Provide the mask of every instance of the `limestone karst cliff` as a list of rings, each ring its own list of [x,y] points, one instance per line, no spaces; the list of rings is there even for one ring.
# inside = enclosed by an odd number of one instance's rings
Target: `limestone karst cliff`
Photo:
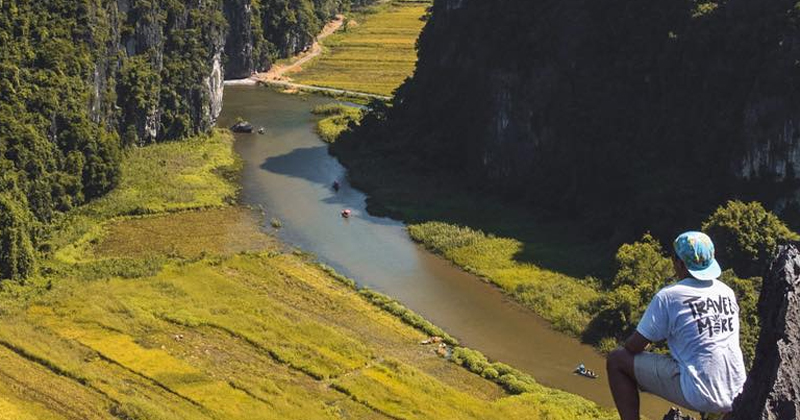
[[[782,247],[770,266],[768,273],[765,277],[758,305],[759,316],[762,326],[753,367],[749,373],[743,393],[735,400],[732,420],[787,420],[800,418],[800,336],[800,267],[800,245],[794,244]]]
[[[757,198],[781,209],[794,194],[800,167],[800,125],[798,10],[793,1],[760,2],[755,0],[701,1],[686,0],[646,4],[628,0],[611,1],[437,0],[419,42],[419,65],[412,79],[400,88],[384,132],[364,135],[387,147],[436,167],[458,172],[476,182],[564,213],[599,219],[599,224],[617,229],[671,231],[673,226],[653,226],[653,220],[692,223],[729,197]],[[692,203],[685,206],[668,204],[675,202]]]
[[[373,0],[270,0],[266,1],[242,0],[225,0],[224,5],[224,12],[229,25],[229,29],[225,49],[225,76],[231,79],[248,77],[252,72],[266,70],[274,59],[293,55],[307,48],[313,41],[316,35],[334,15],[348,10],[352,6],[363,6]]]

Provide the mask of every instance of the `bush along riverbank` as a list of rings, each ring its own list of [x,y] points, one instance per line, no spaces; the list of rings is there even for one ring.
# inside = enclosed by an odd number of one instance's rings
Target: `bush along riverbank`
[[[344,129],[330,149],[348,169],[352,184],[370,194],[368,201],[370,211],[407,221],[410,236],[428,249],[443,256],[460,267],[496,285],[516,300],[551,322],[554,328],[580,338],[603,351],[611,350],[632,331],[656,290],[674,280],[669,248],[648,233],[637,241],[612,248],[613,243],[606,238],[596,239],[581,231],[581,223],[521,206],[508,199],[448,176],[445,169],[437,171],[417,162],[414,156]],[[752,362],[755,342],[759,329],[755,308],[760,286],[760,269],[779,243],[797,239],[798,235],[757,202],[730,201],[724,204],[700,226],[686,227],[707,231],[717,243],[717,257],[727,269],[721,279],[736,291],[741,307],[743,349],[748,363]],[[360,125],[380,124],[380,104],[373,104],[372,111],[366,114]]]
[[[362,110],[358,108],[341,104],[327,104],[315,107],[312,111],[313,114],[323,116],[323,118],[317,122],[317,133],[324,142],[328,143],[333,143],[338,136],[352,124],[357,124],[361,117]]]
[[[0,283],[0,418],[51,420],[70,416],[83,419],[279,419],[404,418],[501,419],[515,417],[537,419],[614,418],[610,412],[583,398],[539,385],[529,376],[459,346],[456,339],[389,297],[367,289],[357,289],[355,283],[260,231],[260,215],[235,205],[237,164],[230,133],[218,130],[211,136],[126,150],[122,161],[119,185],[103,198],[69,212],[47,230],[49,252],[41,257],[41,269],[25,282],[9,280]]]

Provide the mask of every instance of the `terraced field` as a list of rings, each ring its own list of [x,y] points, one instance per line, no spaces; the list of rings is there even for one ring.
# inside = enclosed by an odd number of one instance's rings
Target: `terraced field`
[[[346,30],[342,30],[322,40],[325,51],[321,56],[305,66],[302,71],[292,74],[293,80],[298,83],[386,95],[390,95],[413,72],[416,61],[415,43],[424,24],[423,18],[431,3],[424,1],[416,2],[394,0],[375,7],[368,13],[358,13],[351,16],[352,20]]]

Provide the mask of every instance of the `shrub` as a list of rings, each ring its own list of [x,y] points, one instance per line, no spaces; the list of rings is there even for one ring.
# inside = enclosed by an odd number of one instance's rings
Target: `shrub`
[[[444,342],[451,345],[457,345],[458,341],[443,330],[401,304],[393,299],[387,296],[364,287],[357,292],[372,303],[384,310],[398,317],[404,322],[424,332],[429,335],[442,337]]]
[[[452,361],[464,367],[477,374],[482,374],[484,370],[490,366],[488,359],[481,353],[475,350],[459,347],[454,350],[452,356]]]
[[[531,390],[531,385],[518,379],[515,375],[510,374],[506,374],[499,378],[498,383],[506,389],[509,393],[514,394],[520,394]]]
[[[660,244],[649,234],[645,234],[640,241],[630,244],[622,244],[615,257],[618,269],[616,274],[609,284],[610,289],[604,302],[600,302],[600,308],[598,313],[589,325],[583,335],[584,340],[596,345],[603,343],[603,347],[608,347],[632,333],[638,321],[652,298],[659,289],[667,284],[674,272],[670,259],[666,257]]]
[[[703,223],[702,228],[713,240],[716,246],[717,253],[729,267],[733,268],[735,272],[746,277],[751,277],[760,274],[767,261],[776,251],[779,244],[787,241],[800,239],[799,235],[791,230],[774,214],[768,211],[758,202],[745,203],[740,201],[729,201],[726,205],[719,208]]]
[[[466,368],[472,372],[480,375],[485,378],[493,381],[505,388],[508,393],[515,394],[533,391],[536,384],[535,380],[530,376],[508,365],[499,362],[491,363],[483,354],[476,350],[462,347],[457,347],[453,350],[451,361]]]
[[[498,379],[500,375],[499,374],[497,370],[492,367],[487,367],[480,375],[486,379],[494,381]]]
[[[626,285],[636,289],[654,293],[666,284],[666,280],[673,275],[673,268],[671,260],[664,256],[662,245],[649,234],[645,234],[640,241],[630,244],[623,244],[618,250],[615,256],[615,260],[618,268],[611,285],[613,289]]]
[[[453,249],[469,246],[486,239],[493,237],[478,230],[474,230],[470,228],[441,222],[425,222],[425,223],[409,225],[408,230],[409,234],[413,240],[419,242],[429,250],[443,254]]]

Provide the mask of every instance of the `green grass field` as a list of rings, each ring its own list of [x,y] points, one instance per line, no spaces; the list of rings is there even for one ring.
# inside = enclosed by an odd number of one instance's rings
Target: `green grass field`
[[[24,285],[8,282],[0,283],[0,420],[183,419],[488,419],[524,418],[535,419],[614,418],[610,413],[579,397],[540,386],[532,378],[505,365],[489,362],[476,352],[456,346],[452,362],[436,355],[433,347],[418,344],[430,333],[440,333],[436,327],[389,298],[367,290],[357,290],[349,280],[261,232],[253,212],[229,204],[237,188],[227,179],[236,167],[230,134],[218,132],[207,138],[129,150],[123,169],[123,180],[117,191],[70,214],[51,231],[51,254],[36,277]]]
[[[546,269],[529,262],[519,261],[518,257],[524,247],[524,243],[517,239],[487,235],[469,228],[441,222],[428,222],[409,226],[409,235],[430,250],[440,254],[466,270],[491,281],[552,323],[556,329],[578,336],[582,333],[594,315],[589,308],[601,297],[601,292],[585,281],[551,270]]]
[[[315,115],[320,115],[324,117],[318,121],[316,126],[317,132],[321,139],[328,143],[333,143],[340,134],[346,130],[351,122],[356,124],[361,120],[362,111],[357,108],[340,104],[328,104],[315,107],[312,111]]]
[[[375,6],[369,13],[356,13],[349,17],[357,23],[348,26],[347,30],[341,30],[322,41],[324,51],[322,55],[305,66],[302,71],[292,74],[292,78],[299,83],[386,95],[390,95],[403,81],[413,73],[416,60],[415,44],[424,24],[423,18],[430,2],[412,2],[395,0]]]

